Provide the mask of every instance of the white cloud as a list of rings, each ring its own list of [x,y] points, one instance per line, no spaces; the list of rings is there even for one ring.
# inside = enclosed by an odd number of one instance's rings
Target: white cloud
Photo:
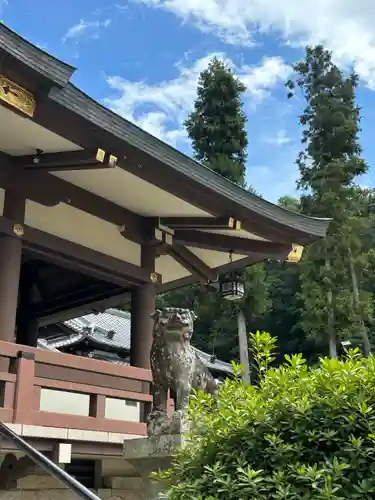
[[[286,130],[282,129],[277,132],[276,135],[264,137],[263,141],[266,143],[271,144],[277,146],[281,146],[287,144],[291,142],[291,138],[287,136]]]
[[[8,5],[8,0],[0,0],[0,14],[2,13],[4,8]]]
[[[286,195],[297,195],[296,182],[298,176],[298,172],[295,163],[294,151],[291,150],[279,160],[274,162],[272,165],[268,164],[262,165],[249,165],[247,169],[247,181],[254,189],[265,197],[269,201],[276,203],[281,196]]]
[[[265,58],[256,66],[249,66],[245,65],[238,67],[223,53],[215,53],[197,60],[189,67],[180,63],[176,67],[178,74],[176,78],[151,85],[144,82],[132,82],[118,76],[111,76],[107,78],[107,82],[116,95],[105,98],[104,103],[115,112],[136,124],[150,133],[174,146],[187,144],[187,136],[183,126],[183,122],[192,108],[195,99],[198,77],[202,70],[207,67],[210,59],[215,56],[225,61],[246,85],[247,91],[245,98],[245,104],[258,105],[279,82],[284,80],[290,74],[290,67],[286,65],[282,59],[277,57]]]
[[[78,23],[69,28],[62,38],[62,42],[65,43],[70,40],[76,40],[87,34],[88,34],[92,37],[97,37],[98,31],[103,28],[106,28],[110,25],[111,21],[110,19],[106,19],[103,21],[96,20],[94,21],[86,21],[81,19]]]
[[[362,78],[370,87],[375,88],[375,0],[317,0],[310,2],[298,0],[137,0],[142,3],[153,7],[166,9],[186,21],[191,21],[203,30],[212,32],[228,43],[243,45],[253,44],[256,36],[259,32],[272,32],[282,36],[285,41],[298,46],[307,44],[322,43],[334,52],[335,57],[340,64],[353,65]]]

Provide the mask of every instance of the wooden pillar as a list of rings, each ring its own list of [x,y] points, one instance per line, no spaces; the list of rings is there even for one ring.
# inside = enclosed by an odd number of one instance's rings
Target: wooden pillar
[[[156,289],[155,284],[149,283],[135,288],[132,292],[131,309],[131,350],[130,357],[131,365],[141,368],[150,369],[150,355],[152,342],[153,322],[151,315],[155,310],[156,294]],[[146,269],[151,273],[155,271],[155,247],[143,245],[141,252],[141,266]]]
[[[37,347],[38,327],[38,323],[36,318],[35,318],[32,300],[32,295],[36,279],[37,271],[35,262],[28,262],[23,264],[20,276],[19,297],[16,321],[17,325],[17,332],[16,339],[17,343],[33,347]]]
[[[16,230],[14,236],[3,235],[0,239],[0,340],[11,342],[15,341],[17,307],[22,253],[22,239]],[[10,189],[5,191],[5,195],[3,215],[17,224],[21,225],[20,230],[24,222],[25,212],[25,198],[21,196],[18,192]]]

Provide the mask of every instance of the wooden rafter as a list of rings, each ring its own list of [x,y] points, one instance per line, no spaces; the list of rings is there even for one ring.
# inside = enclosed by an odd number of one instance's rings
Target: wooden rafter
[[[214,281],[217,279],[217,273],[204,262],[199,258],[192,252],[184,247],[179,245],[172,245],[169,250],[169,254],[181,265],[192,274],[197,276],[205,280]]]

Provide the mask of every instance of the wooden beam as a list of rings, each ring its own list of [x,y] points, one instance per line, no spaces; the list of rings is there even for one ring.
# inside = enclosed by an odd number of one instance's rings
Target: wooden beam
[[[265,255],[282,257],[287,256],[291,249],[290,245],[250,239],[242,238],[214,233],[209,233],[196,230],[176,230],[174,236],[174,242],[182,245],[211,250],[226,252],[233,252],[244,255],[258,253]]]
[[[114,168],[117,164],[117,158],[113,155],[108,153],[101,149],[86,149],[82,150],[53,153],[46,153],[37,149],[35,154],[22,156],[13,156],[10,162],[15,166],[24,170],[39,171],[62,171],[87,170],[109,168]]]
[[[212,269],[204,262],[195,255],[195,254],[184,247],[179,245],[173,245],[169,250],[169,254],[181,265],[192,274],[198,276],[203,279],[207,281],[215,281],[217,278],[217,273]]]
[[[155,246],[155,250],[156,258],[162,256],[162,255],[166,255],[168,254],[171,246],[165,243],[161,243],[161,244]]]
[[[86,306],[91,303],[102,303],[114,295],[125,294],[124,289],[113,284],[100,282],[96,281],[96,282],[92,289],[79,288],[65,297],[53,296],[46,300],[39,302],[33,304],[35,317],[37,318],[39,324],[41,323],[42,319],[58,315],[67,310],[77,309]]]
[[[173,244],[173,240],[174,230],[160,224],[159,219],[152,217],[143,217],[139,225],[134,229],[134,225],[124,225],[119,228],[121,233],[124,238],[129,239],[143,245],[150,245],[158,248],[161,246],[168,247]]]
[[[0,233],[11,235],[22,239],[24,247],[38,254],[51,261],[55,261],[64,267],[72,268],[85,274],[93,276],[104,281],[109,281],[124,286],[131,284],[136,285],[151,283],[156,284],[161,283],[161,275],[157,273],[151,273],[144,269],[133,264],[123,261],[53,235],[25,225],[16,224],[12,221],[4,217],[0,217]]]
[[[163,229],[160,225],[160,227],[155,226],[157,227],[152,227],[147,230],[146,235],[147,233],[146,243],[149,243],[154,246],[159,246],[164,244],[168,246],[173,244],[173,235]]]
[[[138,243],[142,240],[141,236],[144,223],[144,218],[135,213],[112,202],[61,179],[49,173],[37,171],[35,172],[25,171],[12,165],[12,157],[0,153],[0,187],[4,189],[13,188],[24,194],[26,198],[30,199],[46,206],[55,206],[60,203],[65,203],[80,210],[113,224],[126,227],[126,237],[129,239]]]
[[[162,224],[173,229],[226,229],[241,230],[241,222],[237,220],[231,216],[223,216],[221,217],[162,217],[159,219]]]

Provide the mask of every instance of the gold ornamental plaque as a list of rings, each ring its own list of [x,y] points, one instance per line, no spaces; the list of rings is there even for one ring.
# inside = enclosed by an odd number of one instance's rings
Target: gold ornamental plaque
[[[0,74],[0,100],[6,103],[10,106],[16,109],[29,117],[33,117],[35,110],[36,103],[33,94],[27,90],[5,77]]]

